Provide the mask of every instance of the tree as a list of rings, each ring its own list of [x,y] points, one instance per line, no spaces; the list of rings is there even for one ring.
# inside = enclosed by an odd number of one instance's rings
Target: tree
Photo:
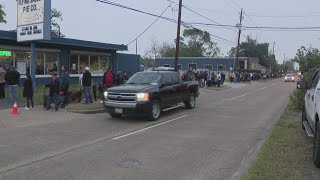
[[[207,31],[203,31],[199,29],[193,28],[189,29],[185,29],[183,33],[183,42],[186,45],[182,44],[182,52],[180,53],[185,55],[183,56],[190,57],[199,57],[204,56],[211,57],[216,56],[220,53],[220,49],[217,47],[217,43],[215,43],[211,40],[211,36],[210,35]],[[183,48],[184,46],[185,48],[184,50]]]
[[[63,21],[62,12],[54,8],[51,11],[51,26],[52,28],[51,32],[51,36],[60,37],[65,37],[65,35],[61,33],[61,28],[60,23]]]
[[[247,40],[246,41],[241,43],[240,45],[239,56],[242,57],[255,57],[259,58],[259,63],[267,68],[271,68],[272,70],[277,71],[279,68],[279,66],[274,55],[273,54],[269,52],[269,43],[260,43],[256,40],[252,38],[249,36],[247,36]],[[229,51],[229,55],[233,57],[237,56],[236,55],[236,47],[234,47]]]
[[[306,47],[302,46],[299,50],[298,48],[295,58],[292,60],[297,63],[298,63],[300,67],[300,71],[307,72],[311,69],[314,68],[320,68],[320,53],[319,49],[311,47],[311,46],[307,49]]]
[[[6,23],[7,21],[5,19],[6,13],[4,11],[4,6],[0,4],[0,23]]]
[[[220,49],[217,47],[217,43],[216,43],[212,41],[209,33],[198,29],[193,28],[191,29],[185,29],[183,33],[183,37],[181,37],[180,42],[180,49],[179,56],[182,57],[205,57],[203,56],[210,57],[216,56],[220,53]],[[165,43],[160,44],[160,46],[158,42],[157,47],[158,48],[154,48],[157,52],[157,56],[162,57],[174,57],[175,55],[176,48],[174,43],[163,42]]]

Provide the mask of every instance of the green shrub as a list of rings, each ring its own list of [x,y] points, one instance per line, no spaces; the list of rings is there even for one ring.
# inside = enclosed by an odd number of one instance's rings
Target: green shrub
[[[293,110],[302,110],[304,107],[304,97],[306,92],[305,90],[297,89],[291,94],[290,99],[288,107]]]

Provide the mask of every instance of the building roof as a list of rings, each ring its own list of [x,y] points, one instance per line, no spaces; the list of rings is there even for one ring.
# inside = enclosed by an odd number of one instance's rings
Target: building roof
[[[72,39],[66,38],[52,37],[51,40],[43,40],[39,41],[39,42],[47,44],[61,45],[68,46],[72,46],[88,48],[92,48],[109,50],[124,51],[128,50],[128,48],[127,46],[122,44],[120,45],[116,44],[112,44],[97,42],[88,41],[82,40]],[[1,39],[6,40],[17,41],[17,33],[13,31],[4,31],[0,30],[0,41]]]

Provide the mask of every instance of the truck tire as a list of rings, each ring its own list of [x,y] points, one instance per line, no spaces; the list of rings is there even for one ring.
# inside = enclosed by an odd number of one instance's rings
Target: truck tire
[[[313,159],[314,165],[318,168],[320,168],[320,126],[318,121],[315,126],[315,131],[313,145]]]
[[[121,118],[122,115],[120,114],[109,113],[111,114],[109,115],[113,118]]]
[[[152,105],[150,113],[149,111],[148,119],[152,121],[155,121],[159,119],[161,112],[161,108],[160,103],[156,100],[152,102]]]
[[[187,109],[194,109],[196,104],[196,97],[194,93],[192,93],[189,100],[185,102],[184,102]]]
[[[306,116],[306,112],[305,108],[303,108],[302,115],[302,121],[301,119],[302,129],[305,130],[306,130],[303,124],[304,121],[307,121]]]

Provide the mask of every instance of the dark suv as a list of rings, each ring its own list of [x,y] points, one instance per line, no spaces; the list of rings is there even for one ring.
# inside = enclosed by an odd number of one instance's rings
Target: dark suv
[[[178,73],[167,71],[152,71],[150,72],[139,72],[132,76],[124,85],[116,87],[110,88],[104,93],[105,100],[104,102],[104,106],[107,112],[113,117],[119,118],[123,115],[140,115],[148,117],[151,120],[157,120],[162,112],[176,108],[181,107],[183,102],[187,108],[192,109],[196,106],[196,99],[199,95],[199,91],[198,82],[182,82]]]

